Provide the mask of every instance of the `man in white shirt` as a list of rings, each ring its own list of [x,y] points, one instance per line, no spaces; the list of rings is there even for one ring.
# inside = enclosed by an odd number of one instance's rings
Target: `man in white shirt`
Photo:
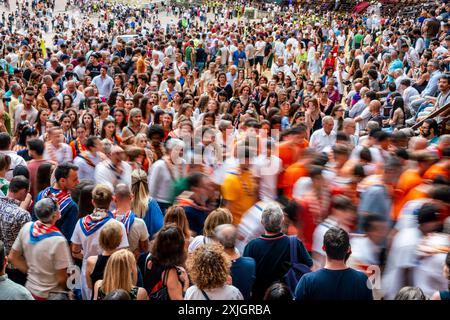
[[[49,198],[44,198],[36,203],[34,207],[34,212],[38,220],[34,222],[29,222],[23,226],[13,246],[8,258],[15,267],[27,275],[27,280],[26,287],[32,294],[35,299],[48,299],[50,292],[67,291],[67,280],[68,276],[67,269],[73,264],[68,242],[60,231],[55,227],[55,223],[61,218],[59,207],[55,201]]]
[[[74,160],[74,164],[78,166],[79,170],[78,171],[78,176],[80,180],[85,179],[92,180],[95,175],[95,168],[102,160],[98,152],[102,149],[102,144],[100,138],[97,136],[91,136],[87,138],[86,143],[87,151],[79,153]]]
[[[58,96],[58,101],[59,99],[62,104],[64,95],[68,94],[72,96],[73,101],[72,103],[74,107],[79,108],[79,103],[85,99],[84,95],[81,91],[77,90],[76,83],[74,80],[71,80],[66,82],[66,87]]]
[[[35,101],[33,91],[26,91],[22,100],[22,104],[17,105],[14,110],[14,130],[16,129],[18,124],[23,120],[27,120],[32,127],[37,119],[38,111],[33,105]]]
[[[268,140],[265,151],[257,157],[255,158],[252,170],[255,177],[259,178],[259,198],[264,201],[275,201],[277,197],[277,190],[278,174],[283,170],[282,164],[282,160],[277,156],[272,153],[274,146],[272,141]]]
[[[417,247],[420,242],[425,236],[439,228],[440,224],[438,211],[436,206],[429,204],[425,204],[418,210],[418,219],[419,227],[404,228],[398,232],[393,240],[382,279],[382,288],[384,292],[384,298],[387,300],[393,299],[400,289],[404,287],[413,285],[413,271],[417,266],[418,260],[417,251]]]
[[[352,202],[347,196],[338,195],[333,197],[331,207],[331,214],[321,223],[317,226],[313,233],[312,256],[315,268],[321,268],[325,265],[326,254],[323,248],[323,241],[325,233],[330,229],[336,227],[341,228],[348,232],[350,231],[349,227],[356,218],[356,209]]]
[[[323,128],[318,130],[313,133],[310,139],[310,147],[314,149],[318,152],[322,152],[326,147],[334,147],[336,140],[336,132],[333,131],[334,123],[334,119],[330,116],[325,116],[322,121]]]
[[[415,88],[411,86],[411,79],[405,78],[400,81],[400,85],[398,89],[399,91],[402,95],[404,102],[405,107],[409,108],[411,97],[419,95],[419,92]]]
[[[67,144],[63,142],[64,140],[64,136],[61,127],[53,127],[48,130],[48,134],[49,140],[45,145],[45,150],[43,156],[45,160],[51,160],[59,164],[66,162],[71,162],[73,158],[72,151],[71,147]]]
[[[338,66],[338,70],[336,70],[333,74],[333,75],[336,79],[337,83],[337,87],[339,92],[341,96],[344,94],[344,81],[345,83],[348,79],[348,74],[345,70],[345,64],[343,63],[339,63]]]
[[[289,67],[285,64],[284,59],[284,57],[278,57],[276,63],[273,64],[271,68],[271,72],[272,76],[277,75],[279,71],[280,72],[282,72],[286,75],[284,76],[290,76],[290,71]]]
[[[131,187],[131,179],[132,167],[126,162],[122,160],[125,156],[124,150],[118,146],[113,146],[111,150],[111,155],[110,159],[105,160],[101,162],[96,166],[95,171],[95,184],[103,184],[109,186],[113,191],[116,184],[123,183]]]
[[[99,95],[104,97],[108,99],[114,87],[114,82],[112,78],[108,75],[107,76],[108,67],[103,65],[100,69],[100,75],[97,76],[92,79],[92,83],[94,83],[98,89]]]

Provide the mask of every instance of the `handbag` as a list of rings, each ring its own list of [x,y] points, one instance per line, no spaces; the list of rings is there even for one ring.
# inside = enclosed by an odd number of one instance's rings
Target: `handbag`
[[[297,251],[297,241],[298,241],[296,236],[289,236],[290,248],[290,268],[284,276],[283,279],[286,284],[290,289],[292,293],[294,293],[297,285],[302,276],[307,273],[311,272],[310,268],[306,265],[298,262]]]

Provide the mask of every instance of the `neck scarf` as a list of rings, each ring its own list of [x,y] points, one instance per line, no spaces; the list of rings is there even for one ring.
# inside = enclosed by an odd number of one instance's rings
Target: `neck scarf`
[[[117,214],[117,209],[113,211],[113,216],[114,214],[115,219],[123,223],[125,227],[127,235],[128,235],[134,222],[136,217],[135,213],[130,210],[124,214]]]
[[[29,242],[32,244],[36,244],[40,241],[44,239],[56,236],[60,236],[64,237],[57,227],[53,225],[45,224],[38,220],[32,223],[30,229],[30,238]]]
[[[113,215],[108,211],[104,209],[100,209],[96,208],[97,209],[94,209],[93,213],[83,218],[79,221],[81,229],[86,236],[90,236],[94,233],[113,217]]]
[[[54,198],[58,204],[59,205],[59,209],[61,213],[69,204],[71,204],[73,200],[71,198],[70,193],[66,190],[59,190],[52,187],[48,187],[44,192],[42,196],[42,198]]]

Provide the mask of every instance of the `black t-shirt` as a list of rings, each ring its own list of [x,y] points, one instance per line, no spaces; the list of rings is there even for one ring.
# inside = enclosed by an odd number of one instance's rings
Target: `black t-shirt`
[[[368,287],[367,283],[368,277],[363,273],[350,268],[342,270],[332,270],[323,268],[315,272],[308,273],[302,276],[295,290],[295,300],[373,300],[372,290]]]
[[[268,56],[270,51],[273,47],[272,48],[272,44],[267,42],[264,50],[264,56],[268,57],[266,56]]]
[[[96,76],[100,75],[100,73],[101,65],[99,64],[96,66],[95,66],[92,64],[88,64],[86,68],[90,73],[89,75],[92,79],[93,78]]]

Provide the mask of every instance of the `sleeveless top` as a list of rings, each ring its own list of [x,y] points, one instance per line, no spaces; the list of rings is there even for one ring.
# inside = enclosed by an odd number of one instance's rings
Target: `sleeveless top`
[[[98,259],[90,276],[93,286],[98,280],[102,280],[104,275],[104,271],[106,267],[107,262],[110,257],[110,256],[97,255]],[[91,300],[93,300],[94,294],[92,291],[92,295]]]
[[[136,286],[132,288],[128,293],[130,295],[131,299],[132,300],[136,300],[137,298],[139,287]],[[98,290],[98,296],[97,300],[103,300],[106,296],[107,294],[104,293],[101,287]]]

